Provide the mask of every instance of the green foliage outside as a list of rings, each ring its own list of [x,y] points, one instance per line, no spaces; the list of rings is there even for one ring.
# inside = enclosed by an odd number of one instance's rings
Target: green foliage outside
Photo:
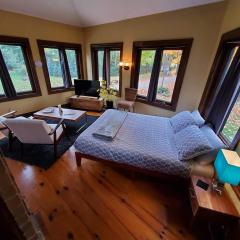
[[[58,49],[50,48],[44,48],[48,69],[49,75],[50,75],[51,85],[53,87],[60,87],[64,85],[63,81],[61,64],[60,60],[59,51]],[[75,50],[73,50],[67,49],[66,52],[67,59],[70,71],[70,73],[73,83],[73,79],[78,78],[77,66],[76,61],[76,55]]]
[[[155,56],[156,51],[154,50],[142,50],[141,59],[140,74],[146,74],[152,71],[153,64]]]
[[[231,143],[234,138],[234,137],[238,131],[238,130],[240,126],[240,95],[239,95],[235,104],[230,114],[224,127],[222,131],[223,134]]]
[[[22,49],[20,46],[16,46],[0,44],[0,50],[2,54],[7,68],[9,72],[9,74],[11,78],[16,91],[16,92],[31,91],[32,89],[29,79],[28,74],[26,67],[25,62],[23,55]],[[2,93],[3,95],[3,88],[1,83],[0,88],[0,94]]]
[[[74,79],[77,79],[78,77],[78,73],[76,59],[76,54],[75,50],[66,50],[66,54],[69,68],[70,69],[70,73],[72,81],[72,83],[74,83]]]
[[[120,55],[120,51],[116,50],[117,51],[110,51],[110,76],[119,76],[119,69]]]
[[[157,89],[157,93],[165,97],[169,97],[170,96],[170,92],[168,88],[166,87],[158,87]]]
[[[0,95],[4,95],[4,92],[1,80],[1,77],[0,79]]]

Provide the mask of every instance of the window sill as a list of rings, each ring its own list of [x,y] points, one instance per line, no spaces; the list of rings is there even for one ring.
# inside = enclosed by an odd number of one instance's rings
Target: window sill
[[[136,101],[139,102],[152,106],[153,106],[167,110],[175,112],[176,110],[176,106],[170,105],[168,105],[162,102],[149,102],[146,100],[141,98],[137,98]]]
[[[56,94],[70,91],[74,91],[75,88],[73,87],[69,87],[71,88],[57,88],[53,89],[55,88],[48,89],[48,94]]]
[[[42,96],[42,94],[40,93],[31,93],[25,94],[21,93],[23,94],[17,96],[13,98],[1,97],[0,99],[0,103],[3,102],[14,101],[23,99],[35,97]]]

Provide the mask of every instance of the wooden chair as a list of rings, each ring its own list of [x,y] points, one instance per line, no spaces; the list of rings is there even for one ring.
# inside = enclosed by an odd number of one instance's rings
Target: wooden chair
[[[117,105],[117,109],[121,109],[131,111],[131,108],[134,113],[134,106],[137,95],[137,89],[133,88],[125,88],[125,100],[119,100]]]

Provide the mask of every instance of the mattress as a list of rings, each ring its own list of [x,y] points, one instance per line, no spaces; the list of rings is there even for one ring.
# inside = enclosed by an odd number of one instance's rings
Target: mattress
[[[107,120],[114,110],[108,110],[99,118],[76,139],[75,147],[80,153],[90,155],[94,157],[119,163],[130,165],[139,168],[166,174],[179,176],[185,178],[189,177],[191,165],[191,161],[180,161],[178,158],[178,152],[175,145],[173,129],[168,118],[132,113],[127,113],[125,120],[113,141],[108,141],[96,138],[92,134],[101,126],[102,122]]]

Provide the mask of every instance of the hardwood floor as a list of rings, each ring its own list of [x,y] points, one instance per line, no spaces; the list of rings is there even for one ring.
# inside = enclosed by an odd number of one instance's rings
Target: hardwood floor
[[[75,160],[75,150],[72,146],[51,168],[45,171],[33,166],[28,165],[12,160],[7,161],[9,167],[22,194],[30,211],[37,215],[40,220],[46,239],[56,240],[67,239],[78,239],[82,240],[93,239],[111,240],[119,239],[126,240],[147,239],[152,240],[157,239],[174,240],[207,239],[200,235],[204,229],[198,228],[198,232],[192,230],[189,226],[191,212],[187,194],[187,190],[171,183],[167,183],[161,179],[146,177],[137,174],[133,180],[128,172],[111,168],[100,163],[84,159],[82,163],[82,168],[77,168]]]

